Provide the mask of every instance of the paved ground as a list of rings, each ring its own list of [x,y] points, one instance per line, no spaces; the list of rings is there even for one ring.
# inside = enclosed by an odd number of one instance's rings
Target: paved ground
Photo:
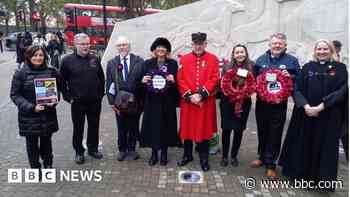
[[[170,161],[167,167],[148,167],[147,162],[150,155],[150,149],[140,149],[141,159],[134,161],[117,162],[116,157],[116,126],[112,112],[104,101],[101,119],[101,149],[105,157],[100,161],[94,160],[89,157],[84,165],[78,166],[73,161],[74,153],[71,145],[72,131],[72,124],[70,118],[70,109],[68,104],[61,102],[58,106],[60,129],[53,137],[54,159],[54,167],[58,170],[102,170],[102,180],[98,182],[77,182],[59,181],[55,184],[31,184],[27,183],[17,184],[7,182],[7,169],[12,168],[29,168],[25,148],[25,139],[18,136],[17,117],[17,109],[8,99],[11,76],[15,68],[15,59],[13,53],[7,52],[0,55],[0,135],[0,197],[109,197],[113,196],[124,197],[199,197],[218,196],[216,197],[233,196],[252,197],[259,196],[263,197],[322,196],[348,196],[348,165],[343,154],[340,155],[338,179],[343,181],[344,187],[331,194],[321,193],[298,189],[265,189],[260,186],[259,181],[264,178],[264,169],[251,169],[248,165],[251,160],[256,159],[257,139],[254,113],[251,113],[247,129],[244,134],[242,145],[239,155],[240,166],[236,168],[231,167],[223,168],[219,166],[221,155],[210,156],[211,171],[204,173],[204,180],[202,184],[180,184],[178,178],[178,172],[182,170],[200,170],[198,158],[185,168],[176,167],[176,160],[181,157],[182,149],[170,149],[169,157]],[[256,188],[250,189],[247,184],[251,177],[257,180]]]

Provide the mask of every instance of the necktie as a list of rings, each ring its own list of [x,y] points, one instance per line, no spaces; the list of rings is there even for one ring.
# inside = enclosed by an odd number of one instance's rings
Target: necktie
[[[124,69],[123,67],[124,71],[124,80],[126,81],[128,77],[128,68],[127,59],[125,56],[123,59],[123,63]]]

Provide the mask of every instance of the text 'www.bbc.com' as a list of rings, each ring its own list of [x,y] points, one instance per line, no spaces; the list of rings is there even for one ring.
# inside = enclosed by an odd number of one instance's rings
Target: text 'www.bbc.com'
[[[261,180],[257,181],[256,179],[252,177],[247,177],[244,182],[244,186],[245,188],[250,190],[255,189],[257,189],[257,184],[259,184],[262,189],[332,189],[343,188],[343,181],[339,180],[333,181],[317,181],[319,182],[314,181],[299,179],[301,180]]]

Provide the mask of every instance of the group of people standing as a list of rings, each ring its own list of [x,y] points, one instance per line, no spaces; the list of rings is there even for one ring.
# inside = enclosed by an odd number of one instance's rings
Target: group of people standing
[[[17,34],[16,49],[18,68],[25,62],[25,53],[28,47],[32,46],[33,45],[39,45],[44,47],[47,52],[49,56],[49,62],[47,62],[58,69],[60,56],[65,52],[64,39],[63,34],[59,31],[55,33],[47,33],[45,36],[39,33],[33,38],[32,34],[29,32],[25,32],[24,34],[20,33]]]
[[[73,146],[76,154],[75,163],[84,164],[84,148],[82,144],[85,116],[88,122],[87,146],[89,155],[99,160],[104,156],[98,151],[99,125],[102,97],[106,94],[111,108],[115,114],[118,131],[118,161],[123,161],[128,157],[134,161],[140,157],[136,150],[137,140],[141,147],[148,147],[152,149],[148,165],[168,165],[168,147],[184,146],[183,157],[177,162],[178,166],[184,166],[193,160],[193,147],[195,143],[199,154],[201,170],[206,171],[210,170],[209,159],[209,141],[217,131],[216,97],[220,99],[220,107],[223,151],[220,164],[224,167],[230,164],[235,167],[239,165],[238,154],[243,134],[246,127],[252,101],[250,97],[244,100],[238,116],[233,109],[235,105],[220,89],[220,75],[218,58],[207,50],[207,36],[204,32],[192,33],[192,51],[181,57],[179,61],[172,59],[170,55],[172,49],[169,40],[163,37],[157,38],[150,47],[151,58],[145,60],[130,52],[130,42],[126,37],[120,36],[116,42],[116,56],[107,62],[106,79],[99,59],[89,51],[90,41],[88,35],[81,33],[75,36],[74,43],[76,48],[74,53],[63,57],[59,72],[47,66],[47,54],[41,46],[29,47],[25,66],[14,74],[11,91],[11,98],[18,107],[19,115],[20,134],[26,136],[28,157],[32,168],[40,168],[39,154],[43,160],[44,167],[52,167],[52,150],[51,139],[52,133],[58,130],[57,117],[54,105],[48,106],[36,105],[32,80],[37,77],[56,77],[64,99],[71,104],[71,110],[73,125]],[[336,60],[336,52],[332,43],[326,40],[319,40],[314,44],[313,60],[301,67],[296,58],[286,52],[287,38],[282,32],[271,35],[269,42],[270,49],[258,58],[255,64],[249,57],[247,47],[240,44],[233,47],[230,63],[223,66],[221,76],[233,68],[245,69],[257,77],[267,69],[272,68],[281,69],[283,75],[292,79],[294,83],[293,99],[295,103],[292,116],[279,161],[283,174],[293,179],[316,180],[337,180],[338,149],[342,126],[345,115],[344,105],[348,91],[346,66]],[[283,130],[286,119],[287,101],[276,104],[266,103],[258,95],[255,109],[258,134],[258,158],[251,163],[251,167],[266,167],[266,176],[273,179],[277,178],[276,167],[281,147]],[[178,106],[180,110],[179,130],[176,110]],[[232,132],[234,137],[229,159],[229,152]],[[141,132],[139,124],[142,112]]]

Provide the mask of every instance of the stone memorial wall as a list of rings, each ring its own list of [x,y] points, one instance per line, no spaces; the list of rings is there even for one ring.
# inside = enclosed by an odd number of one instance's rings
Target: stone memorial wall
[[[150,54],[149,47],[156,37],[162,36],[168,38],[172,44],[172,56],[175,57],[179,54],[185,53],[191,51],[191,33],[200,31],[208,33],[208,50],[215,53],[218,57],[230,59],[229,57],[233,46],[238,43],[247,44],[251,59],[255,60],[260,55],[268,49],[268,39],[270,35],[276,32],[281,32],[286,33],[288,40],[288,52],[297,56],[301,65],[310,59],[314,42],[319,39],[323,38],[331,40],[337,39],[343,43],[342,58],[344,62],[348,63],[348,14],[349,0],[203,0],[198,2],[179,7],[159,13],[145,16],[121,22],[115,26],[105,54],[102,60],[103,65],[117,53],[115,42],[118,36],[122,35],[128,37],[131,42],[131,47],[133,52],[142,56],[148,58]]]

